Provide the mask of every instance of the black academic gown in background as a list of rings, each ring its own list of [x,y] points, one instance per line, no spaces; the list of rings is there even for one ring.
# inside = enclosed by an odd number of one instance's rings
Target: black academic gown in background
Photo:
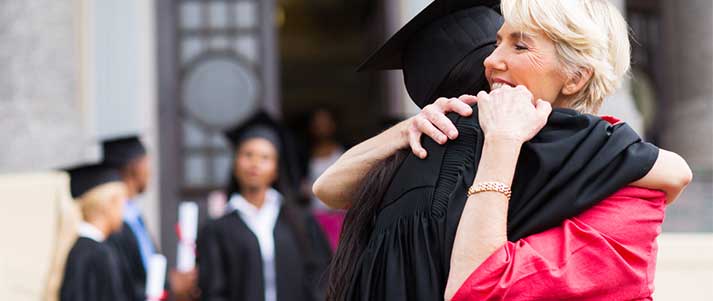
[[[120,265],[122,282],[129,300],[138,301],[142,301],[146,300],[145,293],[146,271],[144,267],[137,239],[130,227],[125,221],[121,230],[111,235],[107,240],[109,244],[115,251]]]
[[[471,117],[460,117],[454,114],[448,115],[459,131],[459,138],[441,146],[425,137],[423,143],[429,154],[424,161],[410,154],[396,172],[383,198],[382,206],[375,219],[373,230],[366,248],[359,257],[357,267],[348,290],[349,300],[377,301],[422,300],[443,300],[450,264],[451,252],[457,229],[467,198],[467,192],[475,177],[485,138],[479,124],[477,105]],[[514,241],[559,225],[564,220],[578,215],[630,183],[643,177],[652,167],[658,155],[658,148],[645,142],[626,124],[612,125],[596,116],[578,113],[568,109],[555,109],[544,129],[534,138],[523,145],[512,185],[513,192],[508,211],[508,240]]]
[[[116,257],[112,249],[104,242],[98,242],[88,238],[82,237],[77,239],[68,256],[65,268],[64,276],[60,292],[60,301],[122,301],[129,300],[124,292],[120,277],[120,268]]]
[[[197,243],[197,258],[199,273],[199,285],[203,301],[229,300],[236,301],[248,300],[253,301],[264,300],[263,262],[257,238],[235,210],[218,219],[208,222],[200,231]],[[296,208],[291,208],[289,213],[282,205],[274,229],[276,291],[277,301],[301,301],[324,300],[326,278],[323,278],[331,256],[331,250],[316,221],[306,212]],[[304,239],[300,242],[290,219],[294,219],[302,228]]]

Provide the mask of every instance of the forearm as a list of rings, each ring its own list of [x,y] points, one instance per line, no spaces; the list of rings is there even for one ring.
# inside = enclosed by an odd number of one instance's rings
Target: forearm
[[[346,152],[316,180],[312,188],[315,195],[327,205],[334,208],[344,208],[350,206],[353,201],[354,193],[365,174],[377,163],[394,154],[399,150],[408,147],[407,132],[408,121],[404,121],[376,136],[369,139],[353,147]]]
[[[453,247],[448,281],[445,296],[446,300],[450,300],[473,271],[496,250],[507,242],[507,222],[508,200],[504,194],[496,192],[483,192],[471,196],[467,201],[460,219]],[[486,139],[474,183],[493,182],[500,182],[510,186],[512,182],[520,150],[522,144],[517,142],[492,140]]]
[[[666,195],[667,204],[673,202],[680,195],[683,190],[692,180],[692,173],[686,161],[678,154],[661,149],[658,157],[654,165],[647,175],[633,183],[632,185],[651,189],[663,191]]]

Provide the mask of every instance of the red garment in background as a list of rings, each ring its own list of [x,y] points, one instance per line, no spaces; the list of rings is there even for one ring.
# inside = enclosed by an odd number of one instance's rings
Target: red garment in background
[[[338,245],[341,232],[345,217],[346,212],[339,210],[314,210],[313,214],[323,230],[333,252],[337,250]]]
[[[541,233],[535,234],[514,242],[509,242],[495,252],[473,272],[455,295],[454,300],[651,300],[657,250],[656,238],[661,232],[661,226],[664,219],[665,196],[663,192],[629,186],[622,189],[578,216],[566,220],[559,226]]]

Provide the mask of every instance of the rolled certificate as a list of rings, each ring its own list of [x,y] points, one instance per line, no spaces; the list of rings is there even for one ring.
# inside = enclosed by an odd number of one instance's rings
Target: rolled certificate
[[[195,266],[195,243],[197,234],[198,220],[198,205],[193,202],[184,202],[179,207],[179,211],[178,234],[179,238],[177,254],[177,271],[186,272],[193,270]]]
[[[163,255],[159,254],[153,254],[149,260],[149,264],[147,272],[146,285],[146,295],[147,301],[156,301],[163,300],[164,296],[164,289],[166,273],[166,268],[167,264],[166,259]]]

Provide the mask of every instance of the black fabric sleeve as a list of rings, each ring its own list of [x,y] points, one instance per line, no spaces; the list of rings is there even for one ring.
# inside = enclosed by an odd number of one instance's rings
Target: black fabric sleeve
[[[197,263],[199,271],[198,281],[201,292],[201,300],[208,301],[225,301],[229,300],[226,275],[226,264],[220,246],[218,229],[215,224],[207,223],[203,228],[198,236],[197,243]]]
[[[328,282],[327,273],[327,268],[331,259],[332,253],[331,248],[321,228],[310,213],[305,214],[306,232],[311,244],[310,248],[312,254],[305,255],[305,273],[304,286],[308,300],[325,300],[326,296],[326,286]]]

